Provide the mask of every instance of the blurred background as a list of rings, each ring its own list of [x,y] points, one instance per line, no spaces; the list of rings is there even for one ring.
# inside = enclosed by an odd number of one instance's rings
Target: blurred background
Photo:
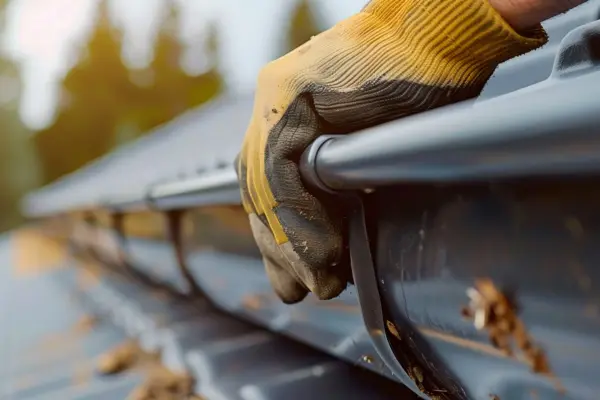
[[[198,107],[224,93],[230,95],[252,92],[258,71],[265,63],[284,54],[340,20],[360,10],[367,0],[143,0],[0,0],[0,233],[22,223],[18,201],[26,193],[70,173],[122,145],[137,138],[191,108]]]

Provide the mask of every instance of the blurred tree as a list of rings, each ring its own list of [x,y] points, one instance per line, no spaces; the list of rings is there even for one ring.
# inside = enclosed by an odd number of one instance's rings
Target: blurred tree
[[[89,40],[76,65],[72,68],[63,81],[63,92],[57,117],[53,125],[37,133],[34,139],[43,164],[45,183],[50,182],[65,174],[69,173],[120,145],[144,134],[153,128],[170,120],[187,109],[198,105],[215,96],[221,90],[222,80],[214,66],[198,76],[189,76],[182,70],[180,61],[184,50],[177,36],[178,22],[178,10],[173,2],[169,1],[166,15],[156,38],[153,61],[146,69],[130,71],[121,60],[122,32],[111,24],[106,0],[101,0],[96,23]],[[209,34],[208,41],[215,41],[214,37]],[[207,51],[207,57],[214,57],[211,53]]]
[[[204,53],[206,69],[201,73],[195,76],[191,76],[189,80],[190,86],[186,96],[187,101],[190,106],[196,106],[206,102],[219,94],[224,89],[224,81],[219,71],[218,64],[218,46],[219,44],[217,26],[211,22],[207,26],[203,49]]]
[[[84,165],[106,153],[114,146],[120,123],[135,97],[137,88],[129,81],[129,72],[122,62],[121,55],[122,32],[114,27],[110,21],[107,0],[100,2],[95,26],[85,49],[81,52],[78,62],[68,73],[64,79],[57,117],[53,125],[37,133],[35,140],[43,166],[45,182],[49,182]]]
[[[285,48],[284,54],[300,46],[322,31],[319,27],[312,8],[311,8],[309,0],[299,0],[290,20],[288,28],[288,33],[286,37],[287,41]]]
[[[21,81],[17,67],[0,52],[0,232],[17,226],[22,220],[19,210],[19,201],[25,193],[35,188],[38,184],[39,172],[32,141],[31,136],[20,120],[18,113],[21,89]],[[3,8],[0,8],[0,32],[3,32]],[[4,2],[0,1],[0,7],[4,7]]]
[[[180,66],[185,49],[178,38],[179,16],[179,10],[175,3],[171,0],[167,5],[165,16],[155,42],[153,60],[145,73],[152,78],[152,85],[146,85],[143,89],[143,99],[137,118],[144,132],[155,126],[166,122],[190,108],[200,105],[217,95],[221,90],[223,83],[214,61],[216,57],[216,33],[210,24],[206,41],[206,57],[210,68],[196,76],[189,76]]]
[[[185,94],[187,90],[184,86],[188,77],[179,66],[183,51],[182,45],[178,39],[178,9],[173,3],[169,2],[166,15],[162,23],[155,42],[153,59],[146,71],[137,71],[150,78],[151,84],[142,86],[143,95],[138,108],[137,119],[144,131],[168,121],[186,109]]]

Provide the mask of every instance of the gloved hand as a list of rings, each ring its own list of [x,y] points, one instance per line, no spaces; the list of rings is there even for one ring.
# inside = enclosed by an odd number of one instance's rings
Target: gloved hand
[[[336,297],[346,287],[349,273],[338,263],[343,254],[342,235],[342,218],[303,187],[298,168],[299,158],[305,149],[319,134],[348,133],[384,122],[477,96],[498,63],[541,46],[546,42],[546,35],[539,24],[518,34],[502,19],[486,0],[373,0],[359,13],[339,23],[283,57],[268,64],[259,75],[253,113],[237,164],[244,208],[249,215],[252,229],[264,260],[267,274],[276,292],[285,303],[299,302],[310,291],[322,300]]]

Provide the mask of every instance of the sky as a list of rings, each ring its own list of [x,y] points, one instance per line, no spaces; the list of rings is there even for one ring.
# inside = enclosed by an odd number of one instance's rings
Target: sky
[[[78,46],[83,44],[93,24],[94,13],[98,0],[11,0],[7,12],[6,29],[2,43],[5,51],[19,64],[24,84],[20,108],[21,119],[32,129],[40,129],[52,123],[61,80],[76,59]],[[180,33],[183,42],[190,44],[201,37],[207,21],[214,21],[218,26],[220,43],[219,54],[221,67],[230,90],[241,92],[253,90],[257,73],[264,64],[274,57],[278,41],[283,36],[288,17],[296,4],[296,0],[175,0],[182,7]],[[152,58],[152,42],[164,8],[164,0],[109,0],[112,21],[124,30],[125,40],[123,59],[130,67],[144,67]],[[359,11],[367,0],[312,0],[318,15],[325,28]],[[197,66],[194,51],[189,51],[184,58],[183,67],[193,73]]]

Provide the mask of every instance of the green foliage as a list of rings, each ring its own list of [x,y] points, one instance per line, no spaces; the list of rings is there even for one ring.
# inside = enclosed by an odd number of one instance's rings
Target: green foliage
[[[121,60],[121,47],[122,33],[112,26],[109,17],[106,2],[100,3],[95,29],[92,32],[87,46],[81,54],[77,64],[70,70],[64,79],[58,114],[53,124],[35,135],[36,144],[43,168],[45,184],[70,172],[103,155],[112,148],[117,127],[123,114],[135,96],[135,86],[129,81],[129,72]]]
[[[23,221],[19,211],[19,202],[23,195],[38,185],[39,172],[34,149],[30,134],[21,122],[18,113],[18,106],[20,99],[21,84],[19,72],[15,65],[0,54],[0,232],[13,228]],[[6,4],[0,1],[0,32],[2,28],[2,8]]]
[[[19,203],[22,196],[37,186],[38,182],[38,172],[33,145],[30,139],[30,134],[22,124],[17,112],[17,107],[1,103],[0,108],[0,232],[14,227],[22,221],[19,210]],[[6,81],[10,76],[7,72],[8,61],[0,59],[0,78]],[[11,101],[18,101],[17,98]]]
[[[218,94],[222,86],[222,81],[218,72],[213,68],[198,76],[189,76],[181,69],[180,60],[184,49],[177,37],[178,16],[177,9],[171,3],[155,42],[154,59],[147,69],[131,71],[123,63],[121,57],[122,33],[110,23],[105,0],[100,3],[96,26],[78,62],[63,80],[63,94],[57,118],[51,126],[37,133],[35,137],[36,147],[43,166],[44,181],[48,183],[83,166],[120,145],[143,135],[153,128],[170,120],[186,110],[204,103]]]
[[[190,108],[206,102],[218,94],[222,87],[222,80],[218,72],[213,68],[197,76],[189,76],[182,70],[180,65],[184,50],[177,36],[177,29],[179,16],[177,8],[171,4],[157,37],[154,50],[154,58],[147,71],[137,71],[152,78],[152,85],[145,86],[140,89],[141,96],[135,111],[136,118],[143,133],[150,129],[166,122]],[[210,49],[211,42],[215,42],[212,35],[208,35],[207,42],[209,49],[206,56],[214,59],[214,51]]]
[[[322,31],[319,28],[314,14],[310,5],[309,0],[300,0],[295,9],[289,24],[289,28],[287,36],[287,51],[290,51],[298,47],[311,39],[311,37],[316,35]]]

